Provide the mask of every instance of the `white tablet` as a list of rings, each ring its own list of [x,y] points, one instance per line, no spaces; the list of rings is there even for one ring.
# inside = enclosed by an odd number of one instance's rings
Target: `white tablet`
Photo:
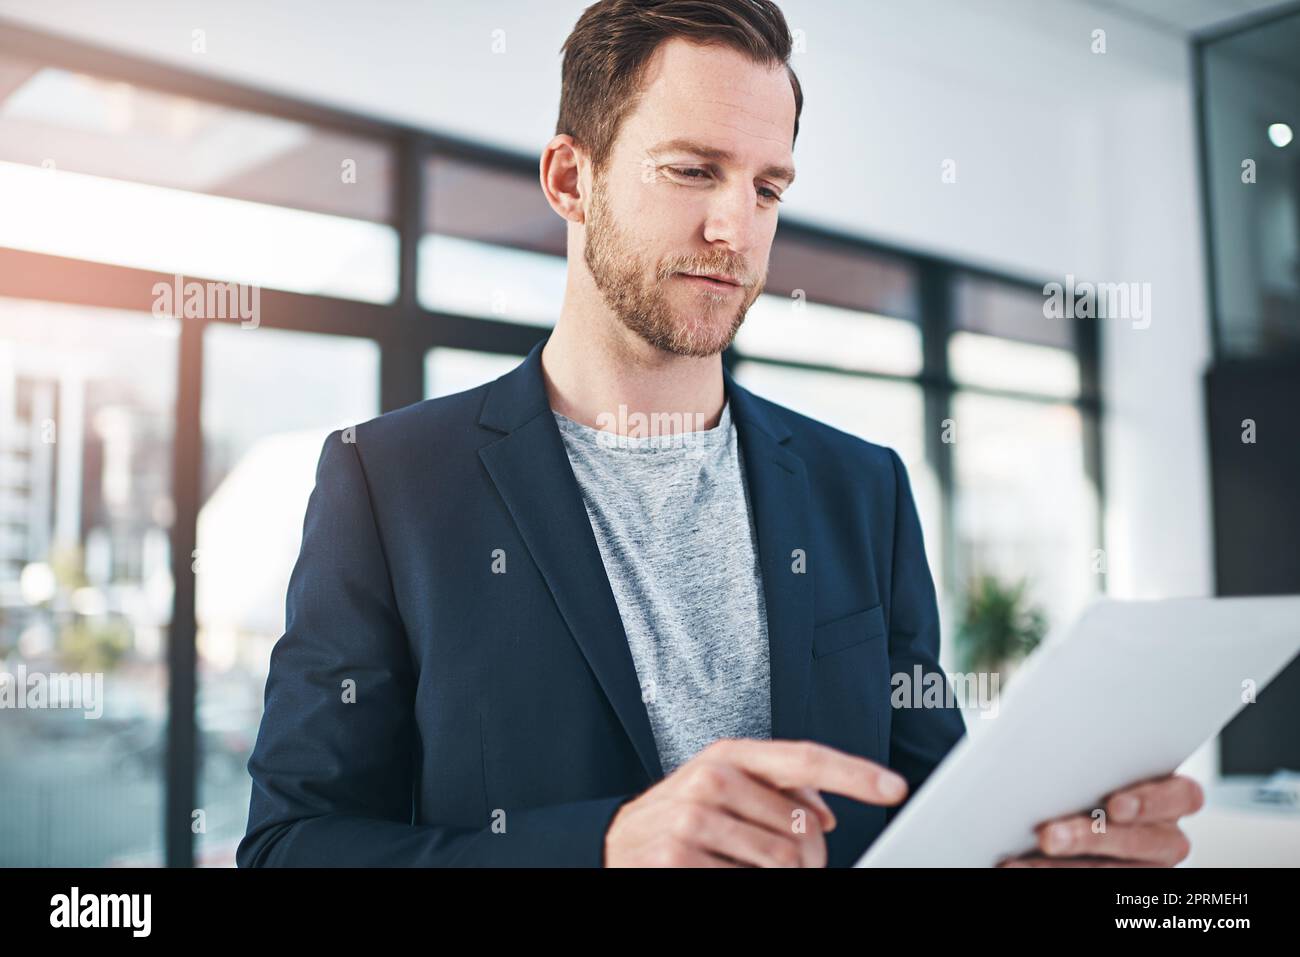
[[[1300,596],[1132,601],[1098,600],[1067,634],[1053,635],[1015,672],[991,717],[967,717],[968,731],[909,802],[858,861],[858,867],[988,867],[1005,857],[1035,850],[1035,824],[1072,813],[1092,814],[1109,792],[1140,780],[1171,773],[1256,696],[1300,651]]]

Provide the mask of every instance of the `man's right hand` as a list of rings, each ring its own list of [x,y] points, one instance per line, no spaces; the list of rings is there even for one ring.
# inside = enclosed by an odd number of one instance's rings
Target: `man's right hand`
[[[835,826],[834,816],[818,791],[844,795],[869,804],[890,806],[900,803],[907,793],[906,780],[873,762],[812,741],[725,739],[712,743],[644,793],[618,808],[605,835],[605,865],[610,867],[691,866],[714,867],[756,866],[825,867],[827,856],[824,833]]]

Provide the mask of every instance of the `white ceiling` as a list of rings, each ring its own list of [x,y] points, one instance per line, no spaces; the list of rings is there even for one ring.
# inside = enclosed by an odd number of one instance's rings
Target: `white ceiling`
[[[1285,5],[1288,0],[1079,0],[1101,10],[1123,14],[1156,26],[1184,33],[1194,33],[1222,26],[1240,18]]]

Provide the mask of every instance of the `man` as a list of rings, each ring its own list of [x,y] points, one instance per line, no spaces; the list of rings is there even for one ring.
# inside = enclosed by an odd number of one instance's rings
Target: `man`
[[[255,783],[240,865],[850,865],[966,730],[955,708],[890,709],[891,674],[938,671],[938,614],[913,497],[899,456],[756,397],[735,383],[719,359],[763,286],[782,193],[794,182],[792,151],[803,97],[788,63],[792,41],[779,9],[759,0],[603,0],[586,10],[566,44],[559,128],[540,159],[541,188],[568,228],[569,269],[564,305],[554,330],[514,371],[480,388],[398,410],[326,439],[288,597],[287,627],[272,656],[263,723],[249,767]],[[1200,805],[1199,789],[1186,778],[1166,778],[1111,798],[1107,833],[1092,834],[1090,817],[1065,821],[1066,844],[1044,829],[1041,855],[1018,863],[1176,863],[1188,850],[1175,820]]]

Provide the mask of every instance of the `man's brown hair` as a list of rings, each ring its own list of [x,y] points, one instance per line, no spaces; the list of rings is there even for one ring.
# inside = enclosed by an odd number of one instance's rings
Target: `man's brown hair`
[[[800,84],[788,61],[792,51],[792,39],[783,14],[771,0],[600,0],[586,8],[563,46],[562,89],[556,134],[567,134],[590,153],[597,174],[607,163],[622,120],[635,108],[646,64],[662,42],[677,36],[696,43],[725,45],[750,57],[756,64],[772,67],[784,65],[792,84],[796,109],[792,143],[796,137],[803,98]]]

